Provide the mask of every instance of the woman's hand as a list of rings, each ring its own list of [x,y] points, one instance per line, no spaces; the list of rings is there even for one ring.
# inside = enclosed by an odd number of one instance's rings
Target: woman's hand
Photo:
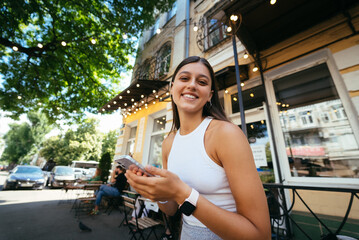
[[[189,186],[182,181],[180,179],[177,175],[169,171],[164,169],[160,169],[152,166],[146,166],[146,170],[151,174],[157,177],[148,177],[143,174],[143,172],[134,169],[126,171],[126,177],[129,183],[138,193],[147,198],[153,201],[165,201],[172,200],[178,203],[178,204],[182,204],[186,198],[190,195],[191,189]]]

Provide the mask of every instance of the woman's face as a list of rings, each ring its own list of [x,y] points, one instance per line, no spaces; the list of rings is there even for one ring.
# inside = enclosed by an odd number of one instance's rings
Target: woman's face
[[[171,91],[173,98],[174,103],[176,104],[179,112],[183,111],[190,113],[196,113],[203,110],[203,106],[211,100],[212,94],[211,88],[212,82],[209,71],[205,65],[200,62],[191,63],[184,66],[180,69],[175,77]]]

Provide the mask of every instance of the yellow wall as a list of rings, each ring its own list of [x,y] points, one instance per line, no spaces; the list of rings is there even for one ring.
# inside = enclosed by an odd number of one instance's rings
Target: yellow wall
[[[156,102],[156,104],[149,104],[149,105],[148,109],[143,108],[135,114],[131,114],[133,115],[124,118],[123,123],[127,124],[131,123],[137,120],[139,125],[142,118],[145,118],[143,135],[141,139],[141,143],[138,143],[138,141],[140,132],[138,128],[136,134],[135,147],[134,158],[138,161],[142,163],[143,155],[143,150],[146,132],[147,126],[148,116],[164,109],[166,109],[167,103],[168,102]],[[118,137],[123,139],[122,147],[126,147],[126,143],[125,132],[121,137]],[[115,156],[118,155],[124,154],[123,150],[122,148],[121,153],[116,152]],[[141,148],[142,149],[137,149],[138,144],[140,144]]]

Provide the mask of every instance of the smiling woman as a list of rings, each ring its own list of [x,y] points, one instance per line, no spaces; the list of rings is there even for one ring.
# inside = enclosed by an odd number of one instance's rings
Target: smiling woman
[[[162,144],[163,169],[147,166],[146,171],[159,177],[147,177],[135,170],[126,172],[126,176],[131,186],[140,194],[154,201],[158,201],[160,209],[168,215],[173,215],[179,210],[183,215],[183,221],[181,235],[181,240],[218,239],[270,239],[270,228],[269,213],[265,194],[255,166],[252,152],[245,135],[237,126],[229,122],[221,107],[215,82],[213,70],[207,60],[199,57],[189,57],[181,62],[174,72],[171,92],[172,96],[172,103],[173,123],[172,130]]]

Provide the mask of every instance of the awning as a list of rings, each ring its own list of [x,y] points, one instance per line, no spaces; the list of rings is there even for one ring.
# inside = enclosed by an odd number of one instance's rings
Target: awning
[[[242,16],[242,22],[237,32],[237,36],[244,45],[250,54],[258,53],[275,45],[301,32],[338,14],[342,14],[348,18],[348,25],[355,33],[356,31],[353,26],[350,14],[348,9],[354,5],[358,5],[358,0],[337,0],[333,1],[323,0],[300,0],[278,1],[272,6],[269,0],[242,0],[240,1],[228,1],[225,11],[228,17],[233,14]]]
[[[223,90],[229,87],[237,84],[235,74],[235,66],[228,66],[216,72],[215,73],[215,77],[217,81],[219,90]],[[239,65],[240,79],[242,83],[247,80],[249,79],[248,72],[248,65]]]
[[[160,94],[166,93],[169,89],[169,82],[164,80],[165,81],[155,80],[137,80],[133,82],[129,86],[119,94],[112,99],[99,109],[99,112],[118,110],[119,108],[124,109],[129,108],[136,103],[136,107],[139,107],[151,101],[160,97],[159,93]]]

